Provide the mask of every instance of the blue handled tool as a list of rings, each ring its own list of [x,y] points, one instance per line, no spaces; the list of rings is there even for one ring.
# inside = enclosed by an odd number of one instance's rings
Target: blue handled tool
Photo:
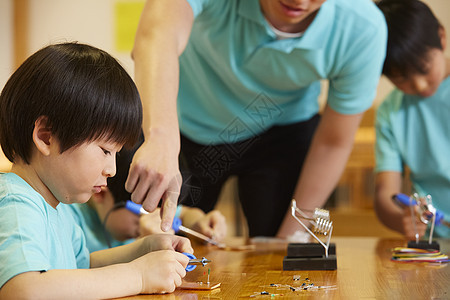
[[[127,200],[125,204],[125,208],[134,213],[138,215],[144,214],[148,214],[148,212],[144,209],[143,209],[142,205],[134,203],[133,201],[129,200]]]
[[[189,253],[183,252],[183,254],[187,256],[190,259],[187,268],[186,266],[186,271],[189,272],[195,269],[197,265],[201,265],[204,266],[209,263],[212,262],[204,257],[200,258],[202,259],[197,259],[194,255]]]
[[[416,221],[412,218],[412,222],[415,232],[415,242],[411,241],[408,243],[408,247],[412,248],[435,249],[439,250],[439,245],[436,241],[432,241],[434,229],[435,224],[440,225],[442,224],[450,228],[450,223],[444,220],[444,214],[433,206],[431,196],[421,197],[416,193],[410,196],[400,193],[392,195],[392,199],[401,205],[410,207],[412,216],[416,213],[418,213],[421,222],[425,224],[431,223],[429,235],[428,243],[420,242],[419,239],[419,234],[417,228]],[[414,208],[418,208],[415,210]]]
[[[218,246],[220,245],[217,242],[210,238],[198,232],[188,228],[182,225],[182,222],[180,218],[174,218],[173,225],[172,223],[172,228],[175,232],[176,233],[181,232],[189,235],[194,236],[209,243]]]
[[[210,238],[198,232],[188,228],[182,225],[182,222],[180,218],[174,218],[172,226],[172,228],[175,232],[176,233],[180,232],[197,237],[198,238],[214,245],[219,246],[217,242]],[[148,212],[142,208],[142,205],[138,204],[135,203],[130,200],[126,200],[125,208],[134,213],[138,215],[144,214],[148,214]]]
[[[444,221],[444,216],[443,212],[439,211],[440,210],[435,209],[431,202],[427,203],[419,203],[415,198],[417,197],[411,197],[405,194],[400,193],[392,195],[392,199],[405,206],[413,206],[417,205],[419,208],[419,212],[421,221],[426,224],[432,219],[433,215],[435,215],[435,224],[443,224],[447,226],[448,222]]]

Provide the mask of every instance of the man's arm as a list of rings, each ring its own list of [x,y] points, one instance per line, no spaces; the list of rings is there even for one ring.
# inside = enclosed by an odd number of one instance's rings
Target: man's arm
[[[143,104],[143,128],[145,141],[135,154],[130,169],[130,173],[125,186],[132,195],[132,200],[137,203],[141,203],[147,211],[154,211],[162,198],[161,212],[162,216],[161,230],[166,231],[170,229],[175,212],[182,180],[178,165],[178,156],[180,149],[180,141],[176,105],[179,82],[179,56],[187,45],[194,18],[192,10],[186,0],[147,0],[139,23],[132,55],[135,62],[135,79]]]
[[[344,169],[353,146],[354,138],[363,114],[345,115],[336,112],[328,106],[326,106],[319,125],[316,132],[301,172],[293,198],[297,201],[297,205],[300,209],[311,210],[322,207],[325,203],[335,187]],[[290,207],[277,234],[278,237],[285,238],[291,235],[298,230],[303,230],[297,222],[291,215]]]

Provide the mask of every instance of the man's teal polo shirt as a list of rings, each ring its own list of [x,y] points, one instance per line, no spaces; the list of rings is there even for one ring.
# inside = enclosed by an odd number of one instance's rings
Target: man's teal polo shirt
[[[374,98],[385,55],[387,31],[383,15],[370,0],[327,0],[321,7],[313,22],[300,38],[277,40],[264,17],[258,0],[188,0],[194,12],[195,20],[188,45],[180,58],[180,86],[178,100],[178,109],[181,133],[201,144],[234,143],[257,135],[275,125],[283,125],[310,119],[320,109],[317,99],[320,92],[320,80],[329,79],[328,105],[337,112],[344,114],[360,113],[370,107]]]

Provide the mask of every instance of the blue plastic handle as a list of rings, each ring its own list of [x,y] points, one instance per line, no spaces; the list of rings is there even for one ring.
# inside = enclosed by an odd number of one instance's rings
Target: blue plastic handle
[[[172,226],[172,230],[173,229],[175,233],[178,233],[179,230],[181,225],[182,225],[182,222],[180,218],[174,218]]]
[[[392,196],[393,199],[396,200],[402,204],[406,206],[415,205],[417,204],[416,200],[412,199],[411,198],[411,197],[405,194],[399,193]]]
[[[134,203],[133,201],[129,200],[127,200],[125,204],[125,208],[134,213],[138,215],[140,215],[142,212],[142,205]],[[175,217],[173,221],[172,228],[176,234],[179,230],[182,223],[181,219],[177,217]]]
[[[138,215],[142,214],[141,213],[141,211],[142,205],[134,203],[133,201],[129,200],[127,200],[125,204],[125,208],[134,213]]]
[[[443,212],[439,210],[436,210],[436,218],[435,223],[437,224],[441,224],[442,219],[443,221],[444,216]]]
[[[195,269],[196,267],[196,265],[190,265],[188,264],[185,270],[188,272],[189,272]],[[190,259],[196,259],[196,257],[192,254],[183,252],[183,254],[187,256]]]

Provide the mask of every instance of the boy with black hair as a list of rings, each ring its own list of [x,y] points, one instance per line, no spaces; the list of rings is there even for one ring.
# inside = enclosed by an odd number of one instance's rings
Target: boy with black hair
[[[431,195],[434,207],[445,213],[447,221],[450,216],[450,156],[447,151],[450,147],[450,124],[448,120],[450,115],[450,59],[444,55],[446,44],[446,32],[427,5],[417,0],[384,0],[376,3],[385,16],[388,27],[388,46],[383,72],[397,88],[395,89],[378,108],[376,122],[376,184],[375,207],[379,219],[387,226],[403,234],[410,239],[415,238],[416,230],[413,224],[416,220],[416,216],[411,216],[410,208],[401,208],[392,201],[392,196],[401,192],[404,172],[406,165],[409,169],[413,190],[405,193],[410,194],[417,192],[420,196]],[[438,236],[450,237],[450,230],[444,226],[437,226],[434,231]],[[420,236],[424,236],[427,226],[419,221],[417,229]]]
[[[131,146],[137,141],[142,121],[142,108],[138,92],[132,79],[116,60],[102,50],[75,42],[46,46],[28,58],[9,79],[0,96],[0,142],[5,155],[13,164],[11,173],[0,173],[0,262],[0,298],[81,298],[110,298],[145,293],[161,293],[173,291],[181,282],[188,260],[187,256],[174,251],[193,252],[188,240],[168,235],[150,236],[125,246],[89,254],[82,230],[74,222],[68,210],[68,204],[87,202],[93,193],[98,193],[106,184],[106,179],[115,175],[115,154],[124,146]]]

